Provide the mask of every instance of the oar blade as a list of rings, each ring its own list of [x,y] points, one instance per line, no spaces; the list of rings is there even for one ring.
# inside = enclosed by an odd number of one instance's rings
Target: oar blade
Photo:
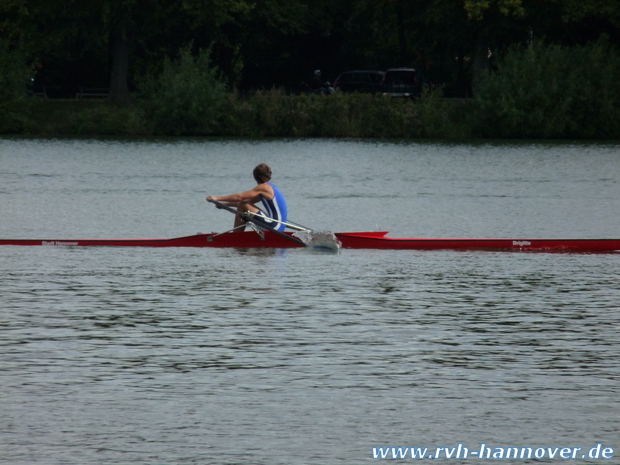
[[[316,250],[339,252],[342,247],[342,243],[332,231],[313,231],[309,230],[307,231],[299,231],[292,234],[306,244],[306,246]]]

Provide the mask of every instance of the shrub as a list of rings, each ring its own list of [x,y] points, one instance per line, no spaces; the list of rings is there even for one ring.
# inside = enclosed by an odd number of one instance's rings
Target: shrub
[[[329,96],[319,95],[287,95],[283,90],[274,89],[257,92],[247,98],[236,96],[230,100],[227,124],[222,129],[222,134],[259,137],[261,136],[308,137],[411,137],[420,135],[420,124],[415,103],[408,100],[394,99],[378,95],[337,93]]]
[[[537,42],[525,48],[511,48],[499,59],[496,69],[486,75],[476,92],[476,106],[479,113],[478,129],[482,136],[501,137],[571,138],[616,137],[620,130],[620,55],[603,40],[589,45],[570,48]]]
[[[0,132],[19,132],[28,124],[28,120],[26,116],[29,103],[27,85],[32,74],[32,70],[26,63],[26,56],[17,48],[11,47],[7,42],[0,40]]]
[[[73,116],[70,120],[70,124],[67,128],[71,134],[87,135],[152,135],[153,129],[144,116],[141,107],[130,105],[119,105],[107,102],[102,102],[92,106],[88,105],[74,110]]]
[[[172,135],[204,135],[213,133],[216,129],[226,98],[226,86],[218,76],[217,69],[210,65],[209,51],[201,51],[197,57],[193,57],[187,49],[182,51],[178,59],[173,61],[169,60],[164,61],[161,73],[148,75],[142,78],[139,83],[139,87],[146,116],[151,119],[157,133]]]

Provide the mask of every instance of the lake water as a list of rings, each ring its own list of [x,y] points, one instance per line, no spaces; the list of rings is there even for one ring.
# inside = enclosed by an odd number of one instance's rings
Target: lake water
[[[0,247],[0,464],[353,464],[373,461],[373,447],[428,447],[433,463],[465,464],[487,462],[474,457],[447,460],[436,447],[480,449],[482,442],[496,453],[509,446],[547,451],[542,463],[618,463],[620,452],[620,254],[584,254],[344,250],[335,255],[298,249],[277,250]],[[620,238],[620,145],[608,144],[540,143],[469,143],[302,140],[282,141],[212,140],[52,140],[0,138],[0,238],[170,237],[230,229],[232,216],[207,204],[204,197],[244,191],[253,186],[251,171],[259,161],[272,164],[275,182],[287,196],[291,220],[316,228],[337,231],[390,230],[393,237],[491,237]],[[550,458],[548,448],[581,448],[573,459]],[[598,444],[615,458],[589,458]],[[534,457],[499,463],[535,463]]]

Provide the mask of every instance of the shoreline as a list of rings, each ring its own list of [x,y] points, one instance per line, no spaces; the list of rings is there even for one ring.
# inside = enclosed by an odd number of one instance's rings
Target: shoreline
[[[55,137],[176,137],[251,138],[261,139],[284,138],[296,139],[311,138],[401,140],[405,139],[483,141],[497,140],[501,141],[518,140],[612,142],[620,140],[620,132],[617,137],[566,135],[555,137],[538,137],[517,132],[508,136],[496,136],[482,133],[480,126],[483,119],[474,99],[448,99],[429,94],[416,101],[366,94],[339,94],[324,96],[287,95],[277,90],[256,93],[247,99],[230,93],[219,113],[217,123],[206,130],[196,130],[173,134],[158,130],[139,99],[123,105],[111,103],[104,99],[55,99],[33,98],[28,100],[20,113],[21,123],[16,129],[2,132],[0,136]]]

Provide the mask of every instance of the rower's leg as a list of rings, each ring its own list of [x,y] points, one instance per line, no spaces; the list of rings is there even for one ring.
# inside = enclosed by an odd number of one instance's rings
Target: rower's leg
[[[248,202],[239,202],[237,209],[239,213],[244,213],[250,211],[255,213],[260,210],[252,204]],[[235,219],[234,226],[236,228],[241,226],[245,226],[245,223],[240,215],[235,215]],[[240,228],[241,232],[246,228]]]

